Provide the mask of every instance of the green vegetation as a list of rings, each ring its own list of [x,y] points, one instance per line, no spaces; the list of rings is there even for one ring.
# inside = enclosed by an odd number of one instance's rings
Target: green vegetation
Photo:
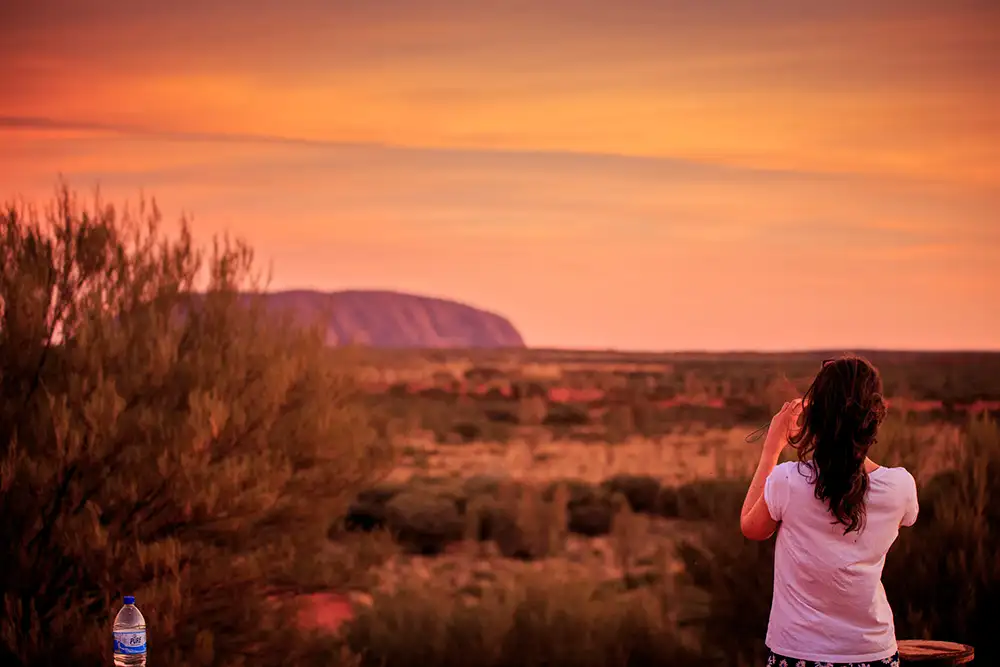
[[[757,446],[741,440],[807,380],[827,353],[784,355],[636,355],[558,351],[387,351],[326,348],[323,333],[265,313],[254,296],[262,287],[247,246],[220,238],[208,251],[197,248],[187,227],[164,234],[154,206],[129,217],[99,203],[82,207],[64,189],[46,214],[11,206],[0,217],[0,502],[6,548],[0,555],[0,663],[16,665],[109,665],[110,623],[124,593],[134,593],[148,621],[151,664],[181,667],[204,665],[489,665],[752,665],[761,657],[772,586],[773,544],[745,541],[736,520]],[[1000,354],[869,353],[884,373],[893,410],[872,456],[887,465],[905,465],[918,479],[922,514],[915,528],[903,531],[887,560],[884,579],[900,636],[971,642],[984,665],[995,661],[1000,643],[987,625],[1000,594],[1000,429]],[[338,628],[313,631],[298,616],[309,593],[350,593],[355,615]]]

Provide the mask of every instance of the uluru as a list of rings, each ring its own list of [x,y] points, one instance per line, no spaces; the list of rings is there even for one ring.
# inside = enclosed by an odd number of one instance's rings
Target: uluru
[[[318,317],[326,320],[328,342],[332,345],[357,344],[386,348],[522,348],[526,346],[521,335],[509,320],[498,314],[451,300],[385,290],[354,290],[327,292],[308,290],[273,291],[263,295],[267,308],[277,311],[290,311],[295,320],[315,322]]]

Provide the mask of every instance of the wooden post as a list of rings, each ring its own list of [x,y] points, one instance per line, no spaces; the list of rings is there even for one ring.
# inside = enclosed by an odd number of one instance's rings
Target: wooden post
[[[951,642],[928,640],[900,640],[898,644],[901,667],[951,667],[961,665],[972,665],[974,658],[974,648],[967,645]]]

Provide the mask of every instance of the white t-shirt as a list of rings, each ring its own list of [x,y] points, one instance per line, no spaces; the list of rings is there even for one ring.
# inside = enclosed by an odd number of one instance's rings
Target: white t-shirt
[[[771,517],[780,523],[777,532],[773,597],[766,642],[769,649],[778,654],[797,659],[820,662],[869,662],[892,656],[897,650],[893,617],[881,580],[886,553],[898,535],[900,526],[912,526],[919,514],[915,480],[905,468],[877,468],[869,474],[869,488],[866,496],[867,519],[861,533],[853,531],[844,536],[845,525],[836,523],[826,504],[815,497],[809,464],[792,461],[778,465],[767,478],[763,495]]]

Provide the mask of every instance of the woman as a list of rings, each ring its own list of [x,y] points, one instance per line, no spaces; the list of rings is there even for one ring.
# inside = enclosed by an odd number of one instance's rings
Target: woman
[[[882,468],[867,457],[886,411],[880,374],[867,360],[852,356],[826,361],[802,399],[786,403],[771,421],[758,466],[741,512],[741,530],[748,539],[765,540],[777,531],[773,598],[766,641],[770,654],[767,664],[782,667],[803,667],[851,665],[899,665],[893,617],[880,579],[886,555],[902,526],[912,526],[919,514],[915,479],[903,468]],[[788,443],[796,449],[799,460],[776,465],[780,454]]]

